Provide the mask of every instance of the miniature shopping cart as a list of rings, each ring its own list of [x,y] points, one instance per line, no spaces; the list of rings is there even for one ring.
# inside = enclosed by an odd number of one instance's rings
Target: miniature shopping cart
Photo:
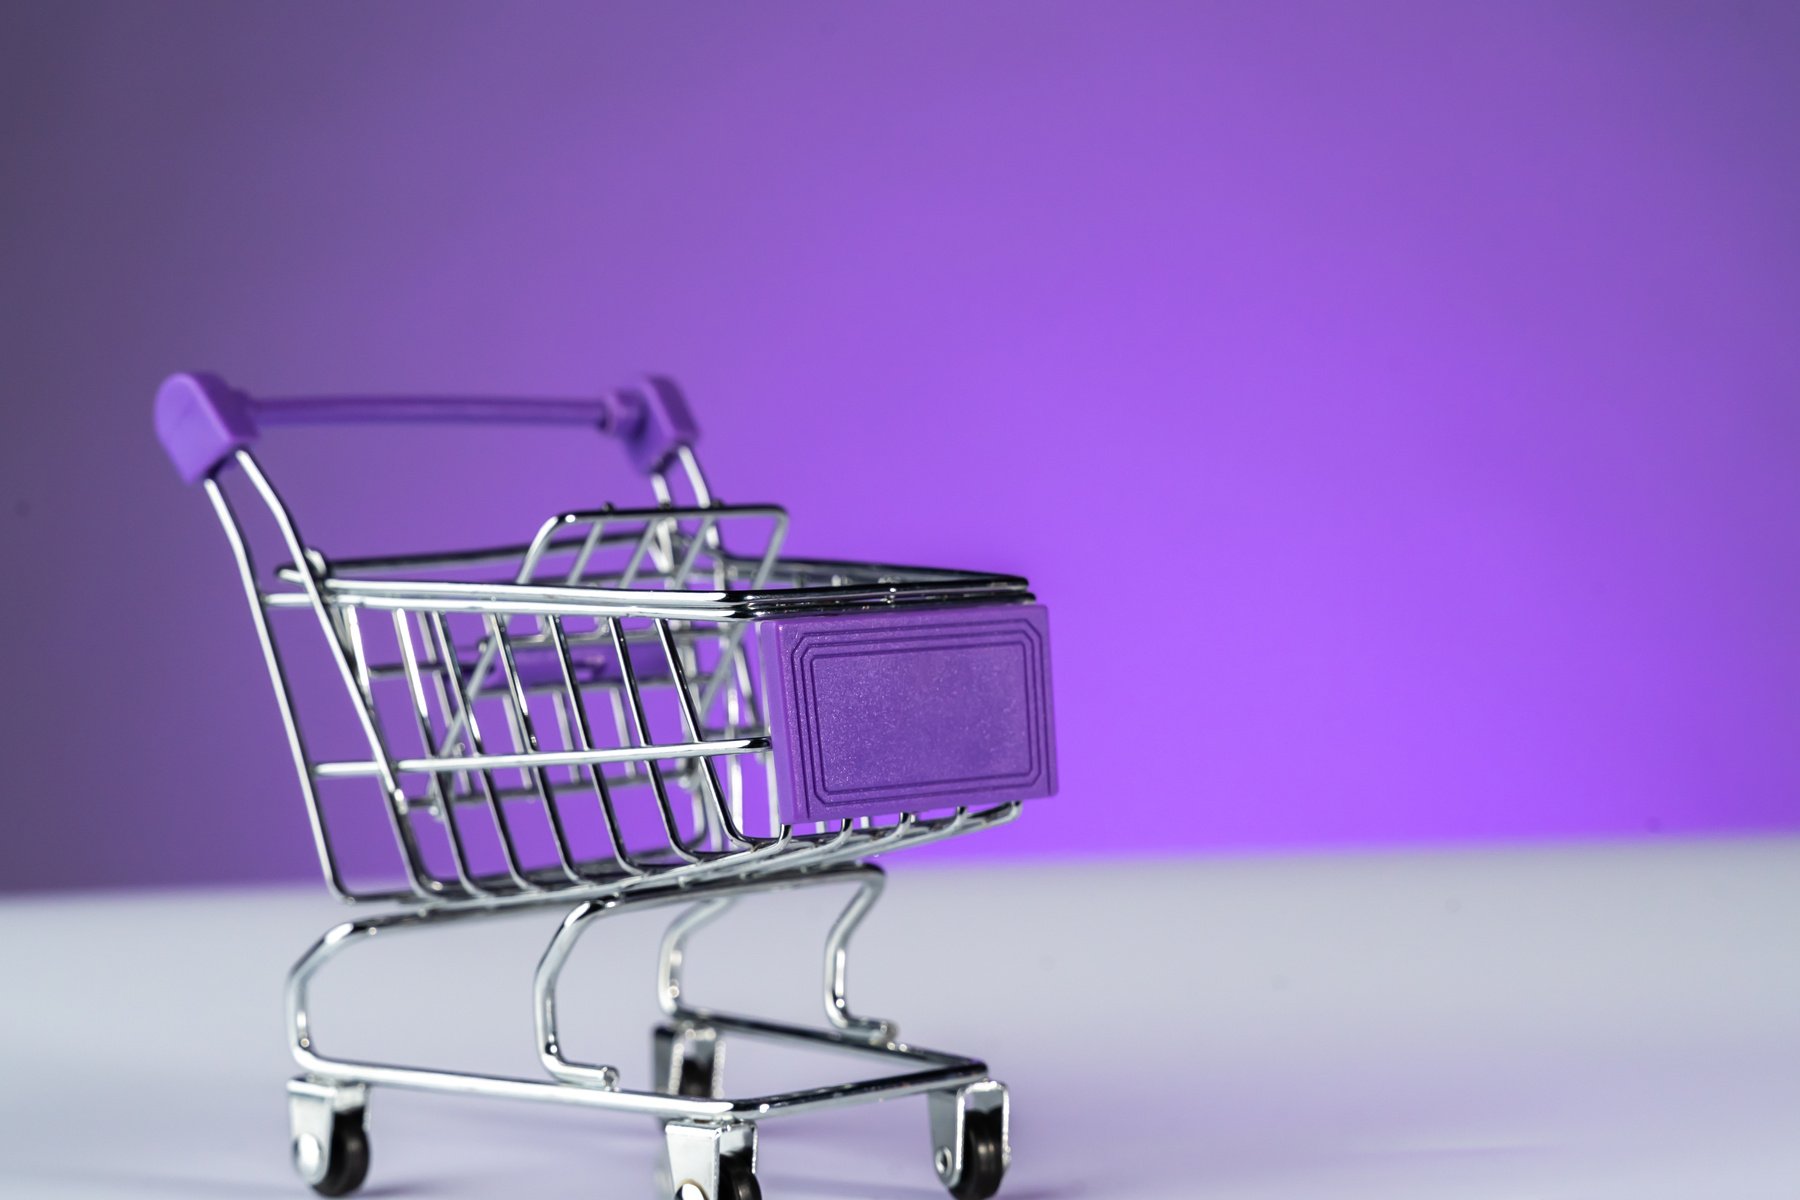
[[[936,1176],[960,1200],[994,1195],[1010,1160],[1007,1093],[979,1060],[903,1044],[893,1023],[853,1016],[846,998],[847,944],[884,885],[871,856],[999,825],[1056,787],[1046,615],[1018,577],[782,557],[783,510],[717,502],[695,458],[696,427],[678,390],[654,377],[589,400],[252,398],[209,375],[169,378],[156,396],[157,432],[180,473],[207,493],[233,551],[286,730],[326,885],[343,900],[390,907],[332,928],[293,967],[286,990],[293,1053],[304,1073],[289,1084],[294,1164],[319,1194],[344,1196],[362,1184],[370,1162],[364,1109],[373,1086],[556,1102],[651,1116],[665,1123],[668,1173],[663,1192],[683,1200],[753,1200],[758,1123],[766,1119],[918,1094],[927,1096]],[[654,504],[559,513],[511,548],[352,561],[330,559],[308,542],[250,448],[272,426],[371,422],[553,425],[614,434],[652,484]],[[548,1078],[527,1079],[346,1060],[323,1052],[308,1007],[309,983],[329,960],[372,937],[555,906],[568,907],[534,975],[535,1050]],[[832,886],[852,889],[824,942],[824,1025],[803,1026],[697,1008],[681,985],[687,938],[747,894]],[[599,917],[658,906],[679,910],[662,939],[651,1090],[623,1088],[617,1069],[571,1058],[558,1032],[558,980],[578,941]],[[740,1099],[724,1096],[722,1043],[729,1035],[845,1050],[892,1064],[884,1078]],[[295,659],[303,647],[324,665],[328,714],[304,695]],[[251,547],[266,540],[288,560],[264,574]],[[392,863],[368,882],[371,847]],[[350,750],[327,751],[330,724]]]

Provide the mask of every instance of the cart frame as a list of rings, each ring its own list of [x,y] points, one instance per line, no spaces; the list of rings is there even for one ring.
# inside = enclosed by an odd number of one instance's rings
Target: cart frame
[[[288,1085],[293,1158],[301,1177],[325,1196],[353,1192],[369,1169],[365,1111],[373,1087],[550,1102],[650,1116],[664,1123],[667,1156],[663,1193],[679,1200],[756,1200],[757,1122],[873,1101],[927,1095],[935,1174],[957,1200],[991,1197],[1011,1161],[1009,1096],[980,1059],[904,1044],[894,1023],[855,1016],[846,997],[850,939],[883,891],[885,874],[868,856],[1000,825],[1018,816],[1020,800],[958,805],[940,818],[907,811],[886,822],[863,816],[803,831],[777,818],[771,774],[769,830],[753,833],[741,810],[739,762],[770,758],[771,740],[744,668],[743,631],[750,623],[784,616],[1026,605],[1033,599],[1022,578],[778,557],[787,517],[777,506],[726,506],[715,500],[691,447],[697,432],[678,391],[659,378],[588,401],[252,399],[211,376],[179,375],[165,383],[157,401],[158,429],[180,472],[203,487],[230,544],[289,741],[325,883],[341,901],[390,907],[334,926],[291,968],[286,989],[291,1050],[303,1073]],[[650,480],[656,508],[560,513],[524,548],[333,563],[306,541],[286,504],[250,450],[262,426],[351,420],[585,424],[618,435]],[[308,999],[314,978],[349,947],[396,934],[560,907],[569,908],[538,962],[533,987],[535,1043],[544,1081],[338,1058],[321,1051]],[[836,885],[855,888],[825,937],[821,1027],[805,1026],[694,1006],[681,985],[689,937],[747,896]],[[653,1091],[622,1088],[617,1067],[570,1059],[558,1034],[558,983],[574,949],[602,917],[677,906],[661,942],[657,997],[665,1021],[653,1032]],[[310,753],[271,616],[286,609],[313,613],[370,747],[367,758],[319,760]],[[747,1098],[723,1096],[721,1040],[725,1035],[799,1043],[882,1059],[897,1070],[878,1078]],[[326,780],[369,777],[380,786],[406,874],[404,888],[356,888],[341,870],[317,787]],[[576,861],[562,832],[553,768],[590,781],[608,820],[611,861]],[[260,499],[291,559],[265,585],[221,475],[235,467]],[[652,856],[633,855],[615,820],[608,782],[653,787],[667,843]],[[575,654],[597,646],[617,676],[603,681],[619,718],[619,746],[600,747],[588,733]],[[549,868],[522,865],[505,811],[519,796],[539,801],[555,832],[558,861]],[[537,737],[521,650],[552,657],[562,748],[545,750]],[[423,753],[397,754],[374,700],[378,680],[404,682],[414,700]],[[499,832],[505,869],[478,873],[458,834],[458,807],[486,805]],[[614,588],[583,580],[582,564],[622,526],[636,545]],[[482,742],[476,710],[486,687],[502,693],[514,748],[495,753]],[[419,810],[446,828],[455,871],[431,869],[412,829]],[[655,737],[642,698],[659,685],[679,698],[683,737]],[[360,614],[388,613],[403,661],[381,665],[367,652]],[[760,555],[736,556],[725,548],[724,521],[759,518],[774,527]],[[514,581],[418,579],[421,570],[523,561]],[[484,623],[472,668],[446,626],[452,618]],[[543,583],[534,572],[559,554],[576,562],[566,582]],[[684,826],[670,799],[671,784],[689,792],[694,810]],[[509,792],[494,781],[500,771],[517,771],[527,786]],[[670,471],[684,480],[693,503],[675,503]],[[694,587],[701,561],[712,563],[715,587]],[[595,622],[581,647],[566,618]],[[705,663],[696,648],[708,636],[718,643],[715,659]],[[708,724],[719,697],[728,717],[723,730]],[[434,684],[441,710],[434,722],[425,681]],[[656,679],[644,677],[639,650],[648,651]]]

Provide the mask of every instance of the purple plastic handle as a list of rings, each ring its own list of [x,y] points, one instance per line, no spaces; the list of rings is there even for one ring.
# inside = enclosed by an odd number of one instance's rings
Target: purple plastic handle
[[[184,482],[194,483],[208,476],[239,450],[254,444],[263,427],[371,423],[534,424],[593,428],[619,437],[636,467],[646,473],[660,469],[677,450],[696,443],[699,431],[680,389],[663,377],[648,376],[634,384],[592,397],[574,399],[334,397],[254,398],[208,373],[173,374],[160,386],[154,403],[157,435]]]

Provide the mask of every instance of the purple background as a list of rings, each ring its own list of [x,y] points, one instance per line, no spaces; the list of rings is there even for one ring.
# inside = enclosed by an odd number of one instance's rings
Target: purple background
[[[299,799],[222,541],[200,496],[179,486],[150,436],[150,396],[168,370],[209,366],[253,390],[584,391],[654,366],[685,381],[707,432],[702,455],[726,497],[787,503],[797,550],[1026,572],[1052,609],[1063,792],[1013,827],[943,853],[1094,853],[1800,828],[1800,220],[1800,6],[1613,4],[350,5],[8,4],[0,18],[0,376],[6,387],[0,470],[7,687],[1,882],[10,886],[311,876]],[[269,463],[328,552],[519,537],[555,504],[640,495],[612,447],[506,442],[485,448],[493,471],[446,487],[447,441],[338,440],[308,432],[271,447]]]

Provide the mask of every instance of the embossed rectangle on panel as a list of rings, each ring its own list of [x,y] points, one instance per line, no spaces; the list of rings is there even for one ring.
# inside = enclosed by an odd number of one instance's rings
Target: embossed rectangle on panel
[[[803,822],[1046,797],[1055,791],[1055,760],[1046,609],[1039,605],[1007,605],[770,620],[761,627],[760,646],[784,821]]]

